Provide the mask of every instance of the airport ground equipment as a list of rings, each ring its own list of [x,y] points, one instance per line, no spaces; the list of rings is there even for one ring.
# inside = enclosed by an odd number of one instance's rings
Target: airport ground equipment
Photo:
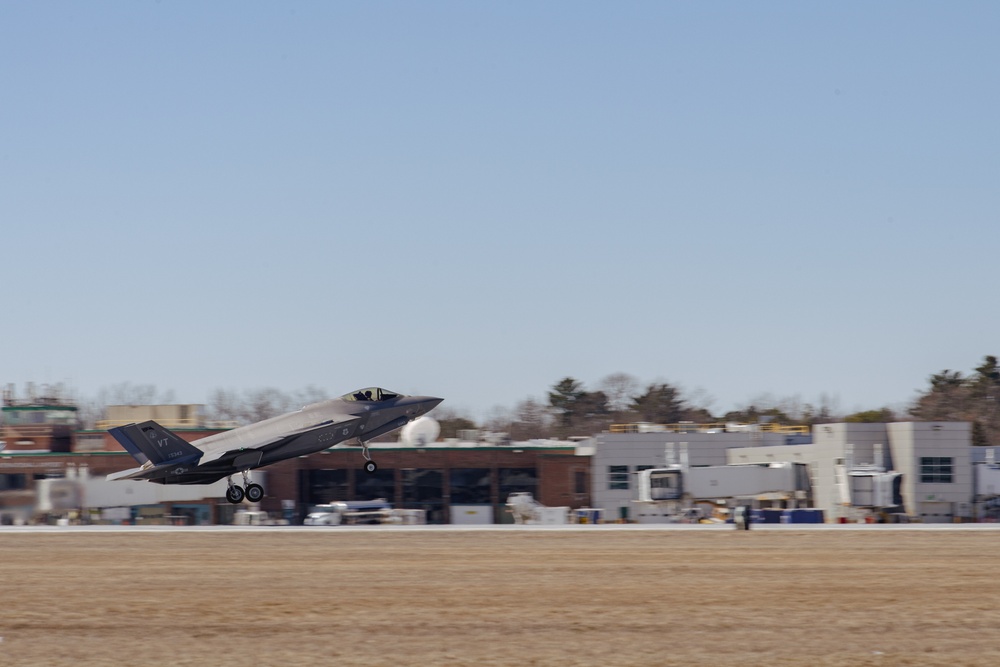
[[[994,451],[991,447],[986,452],[986,460],[973,466],[974,497],[973,497],[975,517],[981,520],[996,521],[1000,520],[1000,464],[996,463]]]
[[[872,521],[883,514],[896,514],[904,512],[904,502],[902,494],[903,474],[899,472],[885,469],[878,465],[860,464],[851,466],[837,465],[835,471],[840,505],[843,511],[842,518],[851,521]]]
[[[516,492],[509,495],[506,503],[508,511],[512,514],[515,523],[521,524],[561,525],[569,523],[570,507],[547,507],[536,501],[530,492]]]
[[[643,470],[638,473],[639,502],[643,507],[638,514],[641,523],[657,523],[721,519],[737,506],[758,505],[762,503],[796,507],[811,503],[811,485],[806,464],[790,462],[776,462],[767,464],[749,464],[718,466],[688,467],[679,465]]]

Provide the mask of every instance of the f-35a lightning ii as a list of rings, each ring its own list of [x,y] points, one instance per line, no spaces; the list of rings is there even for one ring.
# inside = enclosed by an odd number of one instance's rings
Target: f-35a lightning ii
[[[367,442],[397,429],[435,408],[444,399],[424,396],[407,396],[376,387],[371,387],[307,406],[297,411],[199,439],[188,443],[153,420],[109,429],[110,434],[140,463],[140,467],[108,475],[108,480],[131,479],[146,480],[161,484],[209,484],[227,476],[229,485],[225,498],[233,504],[246,500],[258,502],[264,495],[263,486],[251,482],[250,471],[279,461],[320,451],[354,438],[362,447],[366,472],[373,473],[378,469],[369,452]],[[234,484],[232,475],[242,473],[244,487]]]

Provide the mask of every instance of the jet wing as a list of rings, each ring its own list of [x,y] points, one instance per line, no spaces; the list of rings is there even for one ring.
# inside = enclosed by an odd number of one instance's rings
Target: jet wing
[[[351,415],[346,415],[342,418],[331,419],[321,423],[302,427],[291,430],[284,430],[270,434],[261,434],[261,438],[250,443],[242,441],[234,442],[223,438],[216,442],[210,447],[206,446],[204,455],[198,463],[202,465],[247,454],[247,452],[272,450],[285,445],[305,434],[320,430],[329,430],[331,435],[330,442],[331,447],[351,436],[362,418]]]

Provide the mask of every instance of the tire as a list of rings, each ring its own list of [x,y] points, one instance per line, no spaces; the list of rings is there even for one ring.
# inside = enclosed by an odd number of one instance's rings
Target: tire
[[[245,497],[244,490],[240,487],[235,485],[228,488],[226,494],[226,500],[233,504],[239,504]]]
[[[377,464],[373,461],[368,461],[364,464],[364,468],[367,473],[372,474],[376,472],[378,468]]]
[[[264,496],[264,490],[262,486],[253,482],[245,488],[245,496],[248,501],[252,503],[259,502]]]

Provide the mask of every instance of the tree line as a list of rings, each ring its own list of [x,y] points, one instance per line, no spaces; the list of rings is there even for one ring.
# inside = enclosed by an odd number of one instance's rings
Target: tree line
[[[832,422],[841,418],[835,401],[823,394],[816,405],[802,402],[798,397],[775,399],[768,395],[762,395],[741,408],[721,414],[714,414],[711,409],[711,399],[702,391],[688,392],[677,385],[664,381],[645,383],[626,373],[616,373],[603,378],[593,390],[588,390],[582,382],[572,377],[562,378],[549,389],[544,402],[531,398],[523,400],[511,410],[497,409],[480,427],[470,419],[441,408],[436,416],[442,427],[442,438],[463,429],[478,428],[507,432],[513,440],[540,438],[586,436],[606,430],[612,425],[642,422],[660,424],[693,423],[756,423],[764,421],[794,425]]]
[[[1000,445],[1000,411],[997,404],[1000,400],[1000,369],[997,357],[988,355],[979,366],[969,375],[947,369],[930,376],[928,389],[919,396],[908,412],[918,421],[966,421],[972,423],[973,445],[986,446]]]
[[[592,389],[574,377],[564,377],[550,386],[542,400],[530,396],[511,408],[497,407],[481,422],[443,406],[434,413],[444,438],[457,437],[460,430],[475,429],[507,433],[512,440],[588,436],[608,429],[612,424],[644,422],[666,424],[685,422],[706,423],[757,423],[763,421],[806,426],[829,422],[966,421],[973,424],[973,445],[1000,445],[1000,367],[996,356],[988,356],[969,374],[947,369],[929,376],[927,385],[903,413],[884,406],[844,415],[835,399],[823,393],[815,403],[807,403],[794,396],[777,399],[765,394],[732,411],[719,414],[711,412],[711,399],[702,391],[689,392],[667,381],[644,383],[626,372],[607,375]],[[211,392],[205,409],[208,420],[248,424],[282,414],[330,397],[325,390],[310,386],[290,393],[271,388],[246,390],[216,389]],[[108,405],[146,405],[174,403],[173,392],[160,392],[155,386],[124,383],[101,390],[95,398],[80,402],[80,416],[84,426],[93,427]]]
[[[988,354],[971,374],[946,369],[929,377],[928,384],[902,412],[883,406],[852,413],[842,412],[835,397],[822,393],[816,403],[802,402],[798,396],[776,399],[766,393],[737,409],[720,414],[710,411],[711,401],[701,392],[688,393],[670,382],[642,383],[630,374],[616,373],[603,378],[594,390],[589,390],[577,378],[562,378],[550,388],[544,402],[531,398],[523,400],[511,410],[497,409],[481,426],[464,416],[439,409],[443,437],[454,437],[459,429],[478,428],[507,432],[513,440],[554,437],[588,436],[608,429],[612,424],[644,422],[666,424],[685,422],[706,423],[758,423],[762,421],[803,426],[834,422],[879,423],[898,421],[964,421],[972,423],[972,444],[979,446],[1000,446],[1000,369],[997,357]]]

